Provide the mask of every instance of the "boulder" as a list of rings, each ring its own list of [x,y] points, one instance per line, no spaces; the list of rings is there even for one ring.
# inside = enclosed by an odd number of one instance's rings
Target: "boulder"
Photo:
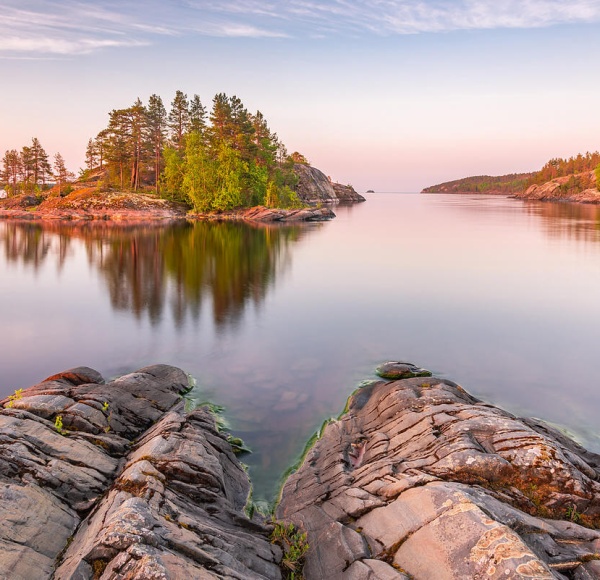
[[[471,578],[597,578],[600,543],[600,456],[586,451],[568,438],[537,421],[522,420],[470,396],[457,384],[440,378],[418,377],[370,384],[357,391],[349,400],[346,414],[328,424],[295,473],[285,482],[276,512],[278,518],[306,529],[310,546],[304,570],[305,578],[413,578],[417,580]]]
[[[294,171],[298,178],[298,183],[295,188],[296,193],[303,202],[311,204],[322,203],[334,204],[342,202],[345,203],[351,203],[365,201],[365,198],[356,192],[352,186],[333,183],[324,173],[317,169],[308,165],[296,163],[294,166]]]

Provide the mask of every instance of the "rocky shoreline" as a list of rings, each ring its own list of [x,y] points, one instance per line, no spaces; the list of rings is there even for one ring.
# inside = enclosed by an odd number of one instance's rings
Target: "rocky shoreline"
[[[291,209],[269,208],[260,206],[229,211],[199,214],[191,212],[185,204],[166,200],[152,194],[140,192],[136,193],[117,191],[99,191],[96,182],[79,182],[72,185],[73,191],[63,197],[54,192],[43,199],[32,195],[22,195],[0,200],[0,219],[23,220],[60,220],[76,222],[101,221],[128,222],[165,222],[183,220],[232,220],[262,222],[280,222],[321,221],[336,218],[335,213],[328,206],[339,204],[350,204],[362,202],[366,199],[356,192],[352,186],[334,183],[319,170],[308,165],[296,164],[295,168],[298,178],[297,191],[298,197],[307,207]]]
[[[309,551],[304,555],[304,578],[385,579],[527,578],[600,579],[600,456],[587,451],[561,433],[534,419],[521,419],[472,397],[458,385],[406,363],[389,363],[379,370],[383,378],[355,391],[339,419],[328,421],[295,471],[285,480],[275,517],[307,532]],[[241,442],[218,429],[209,408],[185,411],[183,398],[191,386],[187,374],[173,367],[158,364],[106,383],[97,372],[84,367],[57,374],[2,401],[0,428],[0,578],[49,578],[291,578],[283,550],[273,541],[273,522],[253,509],[250,480],[235,454]],[[294,578],[301,578],[298,561]]]
[[[21,210],[0,210],[0,219],[19,221],[67,221],[73,223],[108,222],[119,223],[166,223],[180,221],[242,221],[270,223],[283,222],[293,222],[326,221],[336,217],[335,213],[329,208],[319,207],[312,207],[296,209],[288,209],[268,208],[261,206],[227,212],[200,214],[187,214],[181,215],[177,212],[157,210],[137,211],[107,210],[99,213],[66,211],[47,213],[34,213]]]
[[[542,184],[535,184],[531,186],[525,191],[518,193],[511,197],[519,199],[545,201],[570,202],[592,204],[600,204],[600,192],[596,184],[595,174],[593,171],[574,175],[559,177]]]

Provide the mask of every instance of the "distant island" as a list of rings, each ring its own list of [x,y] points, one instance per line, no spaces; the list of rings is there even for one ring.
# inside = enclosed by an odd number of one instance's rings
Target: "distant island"
[[[223,214],[240,215],[241,210],[260,206],[274,211],[270,215],[335,217],[331,211],[298,212],[310,204],[365,201],[351,186],[334,183],[319,170],[311,167],[305,156],[298,152],[289,154],[260,111],[250,113],[239,98],[219,93],[214,98],[210,115],[197,94],[190,99],[181,91],[177,90],[168,113],[160,96],[152,94],[145,105],[139,98],[129,108],[111,110],[107,126],[87,142],[86,168],[81,170],[78,180],[66,167],[62,154],[56,153],[52,164],[39,139],[33,138],[30,145],[6,151],[1,161],[0,174],[0,217],[99,219],[158,219],[177,218],[187,215]]]
[[[514,194],[526,188],[529,180],[533,178],[536,174],[534,171],[529,173],[511,174],[500,176],[491,176],[485,175],[468,177],[457,180],[446,182],[425,188],[421,193],[450,193],[454,194],[469,193],[498,194]]]
[[[509,195],[517,198],[556,201],[570,201],[588,203],[600,203],[600,152],[588,153],[566,159],[554,158],[547,162],[541,170],[529,173],[511,174],[500,176],[475,176],[447,182],[425,188],[421,193],[442,193],[457,194],[474,193],[504,195]]]

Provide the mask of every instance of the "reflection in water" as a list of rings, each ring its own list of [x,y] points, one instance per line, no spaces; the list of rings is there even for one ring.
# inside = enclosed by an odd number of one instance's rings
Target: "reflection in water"
[[[170,305],[176,325],[181,325],[188,314],[194,319],[198,319],[203,298],[210,298],[215,322],[218,326],[235,323],[240,317],[247,303],[259,305],[276,276],[290,263],[288,243],[299,239],[301,226],[271,226],[226,222],[201,222],[169,225],[121,226],[110,224],[71,225],[62,223],[26,223],[4,222],[0,229],[0,244],[8,262],[17,262],[38,270],[50,254],[57,255],[57,267],[61,270],[69,253],[71,240],[79,238],[84,243],[90,265],[98,269],[108,287],[111,303],[115,310],[133,312],[138,319],[147,313],[152,324],[160,323],[166,303]]]
[[[528,214],[541,217],[545,231],[550,238],[566,238],[591,242],[597,242],[600,238],[600,205],[553,202],[524,202],[524,207]]]
[[[378,194],[356,207],[335,209],[339,217],[329,224],[286,227],[255,227],[227,222],[125,227],[117,224],[29,223],[0,222],[0,388],[4,396],[58,371],[83,364],[96,368],[109,378],[159,361],[179,366],[199,379],[198,398],[224,405],[232,428],[254,451],[246,460],[255,485],[255,498],[273,498],[275,483],[325,417],[338,415],[348,394],[384,360],[408,359],[459,382],[473,394],[523,415],[535,415],[571,429],[594,451],[600,450],[597,425],[600,394],[593,377],[597,376],[597,346],[600,341],[600,235],[598,206],[529,202],[489,196],[413,195]]]

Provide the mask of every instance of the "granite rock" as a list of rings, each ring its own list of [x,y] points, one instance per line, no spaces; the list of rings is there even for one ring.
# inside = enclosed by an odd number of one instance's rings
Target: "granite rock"
[[[83,367],[61,373],[4,400],[0,418],[0,512],[3,524],[0,534],[0,577],[15,580],[37,578],[101,579],[116,578],[279,578],[280,549],[269,542],[269,528],[260,519],[249,519],[244,511],[250,490],[249,479],[225,438],[216,428],[213,416],[204,408],[186,414],[181,396],[189,389],[188,377],[181,369],[157,364],[106,383],[97,372]]]
[[[377,382],[361,388],[349,399],[348,410],[340,419],[329,423],[296,472],[289,477],[282,490],[277,517],[306,529],[310,546],[305,565],[305,578],[405,578],[407,574],[417,580],[471,578],[597,578],[600,555],[600,458],[537,421],[519,419],[469,395],[458,385],[445,379],[417,377],[389,382]],[[374,570],[373,561],[386,568]]]

